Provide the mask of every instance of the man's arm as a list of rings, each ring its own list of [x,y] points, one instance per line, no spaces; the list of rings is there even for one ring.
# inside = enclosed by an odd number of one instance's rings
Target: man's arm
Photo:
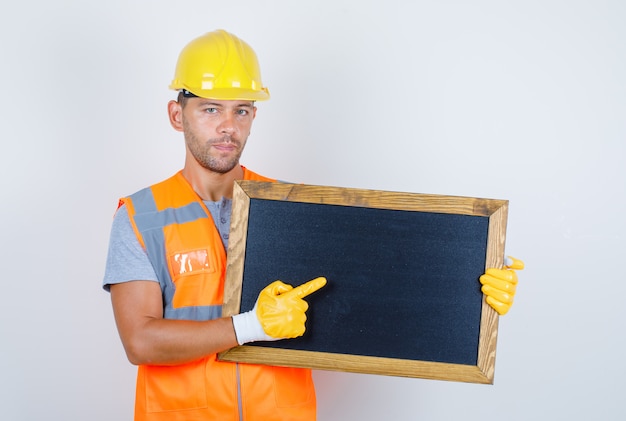
[[[231,317],[205,321],[177,320],[164,319],[161,291],[159,284],[152,281],[130,281],[110,286],[112,305],[119,334],[128,358],[132,364],[173,365],[189,362],[219,352],[226,350],[238,345]]]
[[[110,290],[116,324],[129,361],[134,364],[173,365],[185,363],[253,341],[270,341],[301,336],[305,331],[306,312],[308,305],[303,298],[326,285],[326,278],[319,277],[295,288],[280,281],[275,281],[262,290],[253,310],[235,316],[206,321],[174,320],[163,318],[161,291],[159,284],[152,281],[132,281],[111,285]]]

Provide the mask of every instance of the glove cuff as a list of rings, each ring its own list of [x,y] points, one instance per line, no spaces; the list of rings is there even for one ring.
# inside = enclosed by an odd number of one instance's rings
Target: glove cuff
[[[242,345],[249,342],[260,341],[274,341],[279,338],[274,338],[266,334],[257,318],[256,311],[256,305],[253,310],[232,316],[232,320],[238,344]]]

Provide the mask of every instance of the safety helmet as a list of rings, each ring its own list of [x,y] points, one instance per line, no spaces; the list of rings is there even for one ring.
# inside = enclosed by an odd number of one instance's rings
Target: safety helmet
[[[244,100],[257,101],[270,99],[269,90],[262,84],[259,64],[255,52],[246,42],[223,30],[217,30],[205,34],[191,41],[184,47],[179,56],[173,81],[170,85],[170,89],[187,91],[199,97],[223,100]]]

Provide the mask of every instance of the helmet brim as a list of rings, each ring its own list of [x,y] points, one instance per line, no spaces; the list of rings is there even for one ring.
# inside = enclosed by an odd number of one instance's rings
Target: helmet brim
[[[270,100],[269,90],[266,88],[262,88],[261,90],[257,90],[238,88],[203,89],[185,86],[179,86],[174,84],[170,85],[170,89],[177,90],[185,89],[198,97],[207,99],[226,100],[237,100],[260,101]]]

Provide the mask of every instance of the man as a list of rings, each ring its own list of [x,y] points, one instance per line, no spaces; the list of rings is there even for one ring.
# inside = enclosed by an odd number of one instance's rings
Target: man
[[[302,298],[325,285],[325,278],[317,278],[297,288],[275,281],[261,292],[252,311],[231,317],[222,317],[223,289],[233,184],[236,179],[275,181],[250,171],[238,163],[256,115],[255,101],[269,99],[269,93],[262,83],[256,55],[249,45],[232,34],[219,30],[196,38],[181,51],[171,88],[179,92],[177,100],[167,103],[171,126],[184,134],[186,153],[184,168],[172,177],[122,199],[113,222],[104,285],[110,292],[118,331],[130,362],[139,366],[136,390],[135,420],[314,420],[316,416],[315,393],[310,370],[220,362],[215,358],[218,352],[252,341],[293,338],[304,334],[307,304]],[[480,278],[491,305],[502,314],[511,306],[517,280],[514,270],[491,269]]]

